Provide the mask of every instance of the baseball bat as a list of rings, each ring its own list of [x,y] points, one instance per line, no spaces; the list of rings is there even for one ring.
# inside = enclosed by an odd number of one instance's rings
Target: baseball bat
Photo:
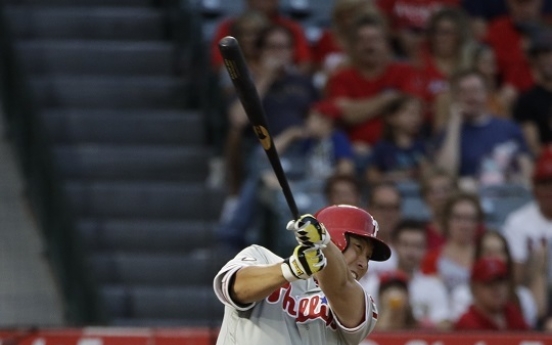
[[[287,179],[283,170],[278,153],[275,148],[271,134],[267,124],[266,116],[258,93],[247,66],[238,42],[233,36],[226,36],[220,40],[218,44],[219,50],[223,58],[225,67],[230,76],[239,98],[257,137],[266,153],[284,194],[288,206],[294,219],[299,219],[299,213]]]

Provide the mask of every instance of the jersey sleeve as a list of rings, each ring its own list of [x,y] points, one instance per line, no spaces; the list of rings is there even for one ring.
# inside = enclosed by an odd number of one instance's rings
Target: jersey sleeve
[[[277,263],[284,260],[265,248],[257,245],[253,245],[246,248],[239,253],[231,260],[223,266],[223,267],[217,274],[214,279],[213,286],[217,298],[225,305],[240,311],[245,311],[254,307],[256,303],[244,305],[238,303],[231,298],[230,291],[232,281],[237,271],[244,267],[264,265]]]
[[[340,332],[345,344],[352,345],[356,345],[360,343],[371,333],[375,326],[378,318],[378,313],[376,305],[372,298],[368,292],[364,291],[365,299],[365,304],[366,308],[365,312],[364,321],[359,325],[353,328],[346,327],[341,324],[337,317],[335,317],[335,321],[338,328]]]

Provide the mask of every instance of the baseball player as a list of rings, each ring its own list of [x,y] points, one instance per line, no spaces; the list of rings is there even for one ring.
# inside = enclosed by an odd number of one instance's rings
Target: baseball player
[[[332,344],[360,344],[373,329],[377,320],[377,309],[372,299],[357,281],[367,272],[369,260],[380,261],[387,260],[391,254],[388,246],[376,237],[378,229],[377,223],[369,213],[357,207],[346,205],[337,205],[321,209],[315,216],[305,215],[289,223],[287,229],[293,230],[299,243],[289,258],[283,259],[262,246],[254,245],[245,248],[224,266],[214,279],[214,289],[218,298],[226,307],[217,345],[241,344],[279,345],[286,344]]]

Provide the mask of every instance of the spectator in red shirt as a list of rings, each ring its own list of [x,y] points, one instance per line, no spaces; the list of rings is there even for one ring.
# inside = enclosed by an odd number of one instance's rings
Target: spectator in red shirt
[[[517,330],[528,330],[529,328],[525,322],[521,312],[517,306],[509,300],[509,289],[508,280],[511,273],[503,260],[496,258],[488,258],[480,258],[473,266],[471,274],[471,289],[474,301],[466,313],[463,314],[455,324],[455,330],[506,330],[510,331]]]
[[[368,155],[372,145],[381,138],[382,122],[381,116],[384,109],[404,92],[416,95],[420,94],[420,82],[415,70],[409,65],[393,62],[385,26],[382,19],[374,15],[361,17],[355,24],[347,38],[352,66],[341,70],[331,77],[327,85],[327,96],[332,99],[341,111],[339,118],[343,124],[359,156]]]
[[[509,16],[503,16],[496,19],[489,23],[486,40],[493,48],[496,54],[498,66],[501,76],[505,82],[511,84],[520,92],[524,92],[533,86],[534,82],[534,77],[528,60],[526,54],[526,48],[531,37],[539,26],[543,21],[541,11],[543,4],[543,0],[508,0],[507,3],[509,11]]]
[[[331,28],[324,30],[321,36],[312,48],[313,61],[315,65],[315,70],[319,72],[315,75],[317,87],[324,88],[328,77],[332,75],[338,69],[348,64],[348,58],[346,52],[346,38],[347,34],[357,18],[367,14],[375,14],[377,10],[371,2],[364,0],[337,0],[332,11],[332,23]]]
[[[302,27],[297,23],[289,19],[284,17],[278,12],[279,4],[279,0],[246,0],[246,7],[248,11],[256,11],[262,13],[270,20],[272,24],[285,27],[293,34],[294,48],[294,61],[299,66],[302,71],[309,71],[311,64],[311,56],[309,44],[304,34]],[[222,22],[217,29],[213,38],[210,49],[211,53],[211,65],[215,70],[219,70],[223,63],[222,58],[218,49],[218,42],[224,37],[230,34],[230,29],[235,19],[231,18]]]

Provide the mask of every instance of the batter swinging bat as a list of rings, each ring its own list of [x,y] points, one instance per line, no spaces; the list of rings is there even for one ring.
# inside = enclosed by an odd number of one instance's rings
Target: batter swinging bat
[[[230,76],[239,98],[252,125],[255,133],[266,153],[278,180],[284,194],[286,201],[294,219],[298,219],[299,215],[298,210],[286,177],[283,170],[268,127],[266,118],[259,95],[253,82],[237,40],[233,37],[227,36],[220,40],[218,44],[220,52],[223,58],[226,69]]]

